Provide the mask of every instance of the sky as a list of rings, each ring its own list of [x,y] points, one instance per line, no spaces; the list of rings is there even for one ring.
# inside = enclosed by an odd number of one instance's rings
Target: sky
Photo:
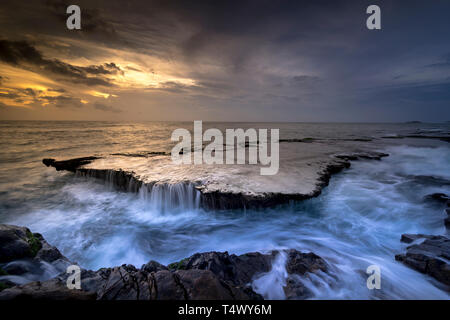
[[[343,122],[395,122],[412,121],[441,122],[450,120],[450,1],[381,1],[377,0],[333,1],[278,1],[272,0],[244,1],[168,1],[32,0],[28,1],[2,0],[0,4],[0,120],[88,120],[121,121],[256,121]],[[66,26],[66,7],[76,3],[81,9],[81,30],[68,30]],[[366,8],[374,3],[381,8],[381,30],[369,30],[366,26]]]

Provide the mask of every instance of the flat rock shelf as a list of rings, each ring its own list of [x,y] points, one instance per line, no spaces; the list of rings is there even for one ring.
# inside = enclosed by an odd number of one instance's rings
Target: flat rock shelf
[[[177,165],[172,162],[170,156],[166,155],[137,156],[129,155],[92,156],[65,160],[57,160],[50,158],[43,159],[43,163],[60,171],[70,171],[80,176],[93,177],[104,181],[123,191],[147,193],[149,197],[157,193],[159,197],[172,206],[177,204],[208,209],[234,209],[268,207],[286,203],[295,200],[302,200],[317,196],[321,193],[322,188],[328,185],[331,175],[339,172],[343,169],[350,167],[351,161],[363,159],[379,160],[389,154],[373,151],[329,154],[329,152],[322,153],[319,148],[315,153],[307,157],[296,157],[287,161],[289,167],[281,166],[280,171],[276,176],[263,176],[259,174],[259,165]]]

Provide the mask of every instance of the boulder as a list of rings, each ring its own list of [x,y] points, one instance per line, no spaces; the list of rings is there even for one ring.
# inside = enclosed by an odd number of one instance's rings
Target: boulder
[[[272,261],[274,257],[275,253],[271,253],[265,255],[258,252],[248,253],[238,256],[233,254],[229,256],[228,252],[208,252],[204,253],[197,253],[190,257],[169,265],[168,268],[173,271],[178,270],[186,270],[193,269],[208,270],[225,281],[238,285],[242,285],[250,282],[256,273],[261,273],[270,271]]]
[[[288,256],[286,267],[286,271],[290,274],[294,274],[303,275],[308,272],[313,273],[319,271],[327,272],[328,268],[326,262],[322,258],[311,252],[309,253],[302,253],[296,250],[291,249],[286,251]]]
[[[15,260],[26,258],[30,258],[34,257],[39,249],[40,243],[31,232],[28,228],[1,224],[0,227],[0,263],[3,263]]]
[[[449,262],[450,258],[450,239],[444,236],[422,235],[403,235],[401,240],[408,243],[411,239],[414,241],[420,239],[424,239],[424,241],[407,247],[407,250],[405,254],[399,254],[395,256],[396,261],[400,261],[418,271],[429,275],[446,285],[450,286],[450,266]]]
[[[0,289],[16,284],[21,284],[35,280],[47,280],[51,275],[55,276],[61,272],[65,271],[66,267],[71,264],[69,260],[61,254],[57,248],[48,244],[40,234],[31,232],[28,228],[4,224],[0,224],[0,283],[4,283],[0,287]]]

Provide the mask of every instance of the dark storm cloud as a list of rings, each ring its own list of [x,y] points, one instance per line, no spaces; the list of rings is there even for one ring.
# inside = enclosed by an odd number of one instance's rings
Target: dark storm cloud
[[[66,90],[61,88],[57,89],[49,89],[46,91],[55,92],[62,93],[66,92]]]
[[[63,80],[81,84],[111,86],[112,82],[107,78],[101,76],[106,75],[113,75],[122,72],[120,68],[113,63],[106,63],[102,65],[93,65],[86,67],[75,66],[61,61],[57,59],[47,59],[34,47],[26,41],[18,41],[0,40],[0,61],[4,62],[11,65],[34,71],[38,70],[43,73]]]
[[[96,102],[98,103],[94,103],[93,106],[96,109],[102,111],[116,113],[120,113],[123,111],[119,109],[111,106],[100,103]]]
[[[44,101],[49,103],[50,104],[59,108],[80,108],[84,106],[84,105],[79,98],[73,97],[68,95],[52,96],[44,96],[46,95],[39,97],[39,101]]]
[[[11,99],[15,99],[19,97],[20,96],[16,93],[7,92],[7,93],[0,92],[0,97]]]
[[[450,53],[446,53],[448,54],[443,55],[439,62],[433,63],[426,66],[426,67],[439,68],[446,68],[450,67]]]
[[[98,33],[114,38],[118,35],[113,24],[102,16],[101,8],[91,8],[83,6],[83,15],[82,26],[83,30],[87,32]],[[62,24],[66,22],[68,16],[66,13],[67,7],[75,3],[73,1],[53,0],[48,0],[44,3],[49,9],[50,13],[56,17]]]
[[[9,88],[7,93],[0,92],[0,98],[4,98],[12,100],[17,103],[24,103],[28,105],[38,104],[39,105],[44,105],[49,104],[56,107],[61,108],[79,108],[84,106],[80,99],[75,97],[68,93],[65,93],[65,90],[61,89],[49,89],[45,91],[28,88]],[[48,92],[53,92],[64,93],[56,96],[52,95],[49,95]],[[8,105],[8,102],[3,104]]]
[[[199,89],[202,89],[202,87],[197,85],[189,85],[173,81],[169,81],[162,83],[156,88],[148,88],[148,90],[155,90],[168,92],[175,93],[184,93],[193,92]]]
[[[67,47],[58,48],[69,57],[81,57],[87,60],[107,48],[142,54],[175,63],[174,78],[194,79],[195,84],[189,85],[174,81],[167,81],[156,88],[147,88],[141,91],[176,96],[184,95],[194,104],[206,108],[231,108],[239,121],[241,112],[270,120],[332,121],[346,116],[345,121],[368,120],[353,110],[363,110],[369,105],[374,113],[378,112],[381,120],[401,119],[400,110],[406,115],[412,102],[418,109],[426,110],[429,101],[437,106],[433,117],[422,110],[423,120],[439,120],[450,116],[450,109],[445,107],[448,76],[445,71],[450,65],[450,43],[446,40],[450,31],[450,2],[437,0],[431,4],[420,1],[389,1],[385,0],[331,1],[165,1],[94,1],[80,0],[76,2],[82,8],[82,31],[70,32],[65,27],[67,1],[4,1],[0,9],[6,22],[0,22],[4,35],[9,41],[6,49],[0,49],[0,59],[10,64],[30,67],[52,77],[81,84],[112,86],[109,76],[125,72],[112,63],[81,67],[68,64],[46,55],[48,47],[54,49],[58,44],[43,41],[39,46],[42,53],[29,43],[20,42],[22,35],[27,34],[31,40],[52,36],[67,39]],[[380,5],[382,12],[382,30],[372,31],[366,28],[366,7],[372,4]],[[158,75],[158,66],[148,66],[144,56],[125,69],[136,72],[152,69]],[[79,42],[91,44],[90,46],[76,46]],[[136,98],[142,92],[135,91]],[[17,13],[13,19],[11,12]]]

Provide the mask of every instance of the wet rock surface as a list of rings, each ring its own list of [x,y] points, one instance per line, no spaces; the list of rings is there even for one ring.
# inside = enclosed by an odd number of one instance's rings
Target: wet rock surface
[[[46,158],[42,160],[43,164],[49,167],[49,166],[53,167],[58,171],[62,171],[62,170],[74,172],[80,167],[84,165],[88,164],[95,160],[100,159],[99,157],[91,156],[87,157],[84,157],[66,160],[56,161],[55,159],[51,158]]]
[[[31,232],[28,228],[4,224],[0,224],[0,280],[1,288],[9,287],[18,284],[22,284],[35,279],[48,279],[52,276],[54,276],[65,270],[67,266],[71,264],[69,260],[61,254],[57,248],[48,244],[41,234]]]
[[[131,154],[118,154],[106,157],[86,157],[60,161],[53,159],[44,159],[43,163],[48,166],[55,167],[57,171],[64,170],[74,172],[80,176],[91,177],[110,183],[122,191],[139,192],[144,186],[150,194],[155,186],[159,188],[173,189],[174,185],[186,189],[186,194],[190,194],[193,199],[199,194],[198,205],[206,209],[222,209],[265,208],[318,196],[326,185],[327,186],[332,175],[350,167],[351,161],[360,160],[379,160],[389,154],[372,151],[370,152],[356,152],[345,154],[326,155],[326,160],[309,157],[300,161],[298,170],[282,173],[284,169],[280,168],[282,177],[285,173],[288,178],[284,179],[277,177],[277,181],[289,181],[280,185],[270,176],[260,176],[258,166],[217,166],[213,168],[205,165],[179,166],[173,164],[168,156],[162,153],[153,152],[151,157]],[[180,177],[173,181],[173,176]],[[173,199],[176,204],[180,199]],[[312,161],[307,163],[303,161]]]
[[[385,136],[381,138],[388,139],[402,139],[406,138],[425,139],[429,139],[438,140],[446,142],[450,142],[450,137],[445,135],[426,135],[414,134],[411,134],[407,135],[387,136]]]
[[[395,256],[396,261],[400,261],[418,271],[429,275],[435,278],[435,279],[448,286],[448,290],[450,290],[450,266],[449,262],[450,258],[450,239],[441,235],[433,236],[435,235],[409,234],[403,234],[401,240],[402,242],[409,243],[413,243],[412,245],[407,247],[405,254],[399,254]]]
[[[427,195],[424,198],[425,201],[430,202],[439,203],[443,203],[443,204],[447,203],[450,199],[447,194],[441,193],[435,193]]]
[[[271,271],[273,261],[280,252],[275,250],[265,254],[256,252],[239,255],[229,254],[225,252],[213,252],[197,253],[188,258],[165,266],[154,261],[150,261],[139,269],[131,265],[126,265],[110,268],[103,268],[97,271],[81,270],[81,290],[68,289],[66,283],[69,275],[64,272],[52,279],[45,281],[36,281],[21,285],[10,286],[0,292],[0,300],[23,299],[84,300],[88,299],[107,300],[154,300],[177,299],[183,300],[210,299],[228,300],[232,299],[259,300],[264,298],[252,289],[251,283],[257,276]],[[287,255],[286,270],[289,276],[285,289],[288,299],[302,299],[308,296],[308,292],[298,279],[310,273],[320,272],[327,272],[328,266],[323,259],[312,253],[302,253],[292,249],[283,252]],[[8,250],[3,250],[8,253],[8,259],[17,258],[23,255],[30,259],[30,254],[23,243],[19,245],[15,242],[26,241],[27,228],[1,225],[2,242]],[[47,244],[43,238],[39,236],[42,247],[33,259],[45,259],[50,262],[60,259],[68,260],[61,255],[57,249]],[[18,252],[12,255],[12,249],[17,248]]]

